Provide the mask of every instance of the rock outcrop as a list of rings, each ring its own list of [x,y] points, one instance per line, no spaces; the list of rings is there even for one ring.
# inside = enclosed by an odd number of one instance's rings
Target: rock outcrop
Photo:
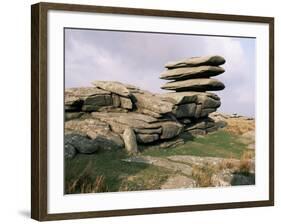
[[[216,66],[221,65],[225,63],[225,59],[223,57],[216,55],[214,55],[212,56],[194,57],[185,59],[178,61],[172,62],[168,62],[165,66],[166,68],[171,69],[182,67],[190,67],[201,66],[205,65]]]
[[[84,153],[91,153],[97,150],[115,150],[125,148],[129,154],[135,154],[146,146],[169,145],[170,140],[177,142],[184,142],[184,136],[191,135],[205,134],[212,131],[215,131],[218,127],[212,119],[208,117],[210,113],[214,112],[221,104],[220,99],[216,94],[205,91],[221,90],[225,87],[222,82],[209,77],[218,75],[224,72],[224,68],[218,67],[226,61],[220,56],[208,56],[181,60],[176,62],[171,62],[166,65],[167,70],[161,74],[161,79],[170,80],[174,80],[165,84],[161,88],[175,91],[161,94],[155,94],[132,85],[114,81],[94,81],[92,87],[72,88],[65,90],[65,125],[66,135],[65,145],[66,151],[65,153],[66,157],[73,157],[77,152]]]

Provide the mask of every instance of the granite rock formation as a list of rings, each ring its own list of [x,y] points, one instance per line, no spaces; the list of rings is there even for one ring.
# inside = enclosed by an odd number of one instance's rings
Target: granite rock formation
[[[209,117],[209,114],[216,111],[221,104],[220,99],[216,94],[206,91],[222,90],[225,86],[219,81],[210,77],[219,75],[225,71],[221,66],[225,61],[221,56],[209,56],[186,59],[166,64],[167,70],[161,74],[160,78],[170,81],[160,88],[174,91],[161,94],[155,94],[132,85],[122,83],[115,81],[94,81],[92,87],[74,88],[65,89],[65,156],[71,158],[78,152],[83,153],[92,153],[98,150],[115,150],[125,148],[128,153],[135,154],[140,150],[151,147],[160,147],[169,145],[175,143],[183,142],[194,135],[203,135],[216,130],[221,126],[217,126],[215,121]]]

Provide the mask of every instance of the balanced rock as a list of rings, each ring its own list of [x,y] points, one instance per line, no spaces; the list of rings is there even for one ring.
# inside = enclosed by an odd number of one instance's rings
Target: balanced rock
[[[210,91],[223,90],[225,87],[223,83],[218,80],[214,79],[203,78],[193,79],[188,80],[171,82],[165,84],[160,88],[167,90],[175,90],[176,92],[181,91]]]
[[[162,79],[169,80],[183,80],[197,78],[209,78],[209,77],[218,75],[224,72],[225,71],[222,67],[212,66],[201,66],[197,67],[184,67],[173,69],[171,69],[167,70],[160,74],[160,78]]]
[[[208,92],[199,92],[190,91],[186,92],[173,92],[165,93],[158,96],[161,96],[163,98],[168,99],[173,103],[176,105],[184,104],[189,103],[193,103],[202,104],[205,100],[206,99],[210,98],[217,101],[220,101],[220,99],[216,94]]]
[[[225,59],[223,57],[216,55],[212,55],[212,56],[194,57],[181,60],[180,61],[170,62],[165,65],[165,67],[171,69],[171,68],[188,67],[200,66],[205,65],[209,65],[216,66],[221,65],[225,63]]]

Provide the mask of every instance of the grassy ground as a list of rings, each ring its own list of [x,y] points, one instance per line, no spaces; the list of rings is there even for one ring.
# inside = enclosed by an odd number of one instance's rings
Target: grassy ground
[[[107,192],[140,190],[153,189],[159,189],[168,177],[170,173],[168,170],[164,170],[152,165],[137,163],[132,164],[121,160],[127,158],[127,156],[124,152],[120,151],[102,152],[90,155],[79,154],[73,159],[65,161],[65,193],[76,193],[99,192]]]
[[[236,135],[230,133],[222,130],[215,132],[209,134],[203,137],[199,137],[195,138],[191,141],[186,142],[185,144],[174,148],[161,149],[157,149],[143,152],[143,155],[158,156],[162,156],[183,155],[206,156],[220,157],[227,158],[240,158],[244,151],[247,146],[239,141]]]
[[[65,160],[65,193],[78,193],[101,192],[132,191],[154,189],[159,189],[169,176],[174,175],[169,170],[151,165],[139,163],[128,163],[121,160],[129,157],[123,151],[111,151],[109,152],[100,152],[90,155],[79,154],[73,159],[69,160]],[[215,156],[213,157],[236,158],[240,158],[246,148],[246,145],[238,141],[237,136],[228,132],[223,130],[201,137],[197,137],[181,146],[173,148],[154,150],[149,150],[142,152],[143,155],[147,155],[161,157],[176,155]]]

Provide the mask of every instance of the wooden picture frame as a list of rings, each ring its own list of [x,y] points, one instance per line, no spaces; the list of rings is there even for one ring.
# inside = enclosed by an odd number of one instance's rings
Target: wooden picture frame
[[[31,217],[39,221],[99,217],[134,215],[192,211],[221,209],[232,208],[242,208],[251,207],[270,206],[274,206],[274,18],[270,17],[247,16],[233,15],[215,14],[196,12],[170,11],[146,9],[110,7],[83,5],[48,3],[39,3],[31,6],[31,37],[32,41],[31,50],[31,75],[32,79],[31,84],[31,121],[31,131],[32,135],[31,148],[31,187]],[[195,205],[173,206],[142,208],[136,208],[98,211],[55,213],[48,213],[48,140],[48,133],[47,129],[48,123],[47,115],[48,111],[47,86],[48,80],[47,66],[48,60],[47,50],[48,48],[48,21],[47,17],[50,10],[55,11],[81,12],[94,13],[96,12],[114,15],[127,15],[160,17],[171,18],[179,18],[198,19],[214,21],[242,22],[268,24],[269,28],[269,109],[269,184],[268,200],[247,201],[228,203],[201,204]]]

